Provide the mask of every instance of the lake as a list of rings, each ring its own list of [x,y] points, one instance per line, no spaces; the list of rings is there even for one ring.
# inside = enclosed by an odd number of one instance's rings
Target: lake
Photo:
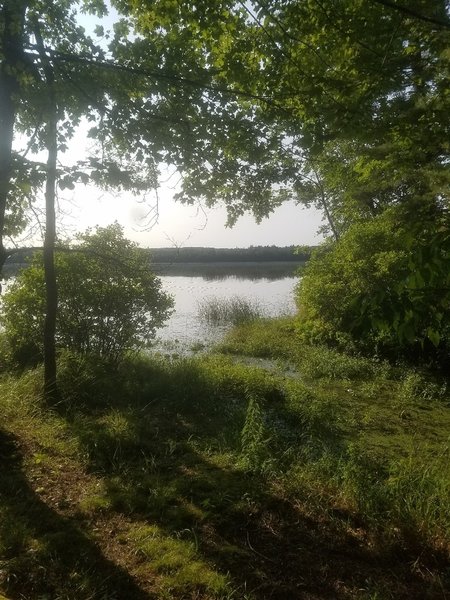
[[[162,280],[164,290],[171,294],[175,301],[175,311],[164,327],[157,331],[157,340],[152,346],[157,350],[166,352],[187,353],[194,345],[203,344],[207,346],[219,341],[229,326],[210,326],[201,320],[198,313],[198,303],[213,298],[228,299],[236,296],[256,303],[262,310],[265,316],[269,317],[294,314],[296,309],[293,294],[298,278],[296,271],[302,263],[290,262],[247,262],[243,263],[222,262],[213,263],[155,264],[151,266]]]
[[[281,316],[295,313],[294,288],[299,278],[294,274],[298,265],[279,263],[241,263],[236,265],[224,264],[214,266],[210,265],[198,265],[180,268],[178,264],[172,273],[164,269],[159,274],[165,290],[174,296],[176,310],[163,329],[158,330],[156,349],[180,352],[185,351],[197,343],[208,345],[219,340],[226,330],[228,326],[209,326],[200,319],[198,312],[199,303],[212,298],[227,299],[237,296],[259,304],[265,316]]]

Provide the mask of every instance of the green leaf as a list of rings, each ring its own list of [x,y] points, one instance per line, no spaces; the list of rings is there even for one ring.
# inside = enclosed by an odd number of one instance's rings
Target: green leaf
[[[427,328],[427,336],[435,347],[438,347],[441,340],[441,337],[439,332],[431,328]]]

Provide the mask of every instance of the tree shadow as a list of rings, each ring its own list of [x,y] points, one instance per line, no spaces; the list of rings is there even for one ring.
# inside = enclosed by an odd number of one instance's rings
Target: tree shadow
[[[204,380],[200,372],[191,369],[188,380],[177,379],[165,372],[148,372],[155,384],[137,385],[144,391],[131,398],[121,392],[121,402],[94,411],[96,416],[79,426],[72,414],[68,422],[88,452],[90,469],[103,475],[104,488],[101,492],[112,510],[125,514],[137,523],[155,524],[171,538],[194,540],[198,554],[221,573],[229,573],[233,589],[256,600],[298,598],[354,598],[377,594],[387,598],[443,598],[442,589],[435,590],[420,570],[411,570],[412,556],[404,552],[397,554],[369,544],[363,524],[350,514],[340,514],[338,519],[329,514],[317,517],[305,511],[301,503],[270,491],[269,475],[247,472],[239,465],[231,466],[227,454],[236,453],[246,412],[246,400],[238,394],[218,392]],[[211,598],[197,590],[194,594],[174,597]],[[297,418],[292,412],[289,416],[291,427]],[[339,436],[335,433],[332,444],[339,444]],[[305,425],[298,419],[298,428]]]
[[[150,600],[155,597],[144,592],[124,569],[105,557],[90,535],[83,528],[83,524],[75,519],[63,517],[45,503],[31,486],[23,471],[23,459],[18,439],[11,434],[0,429],[0,462],[1,466],[0,485],[1,516],[0,525],[0,549],[4,557],[2,564],[0,584],[9,598],[88,598],[93,600],[122,599]]]

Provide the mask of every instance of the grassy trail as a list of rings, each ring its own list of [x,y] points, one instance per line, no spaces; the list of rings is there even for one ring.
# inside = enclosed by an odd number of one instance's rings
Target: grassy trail
[[[256,322],[233,330],[217,354],[180,360],[130,358],[117,370],[93,360],[64,354],[60,361],[62,403],[52,410],[40,402],[40,368],[17,375],[5,372],[0,377],[0,588],[9,600],[124,599],[231,599],[255,600],[276,599],[443,599],[450,598],[450,478],[449,459],[450,412],[448,393],[442,381],[432,380],[425,374],[319,348],[296,348],[291,320]],[[260,357],[278,361],[279,371],[237,362],[239,355],[251,363]]]

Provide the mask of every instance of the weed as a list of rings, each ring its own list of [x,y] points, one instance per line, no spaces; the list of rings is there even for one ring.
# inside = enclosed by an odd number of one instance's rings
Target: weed
[[[265,458],[267,458],[267,444],[266,433],[264,425],[263,417],[258,398],[253,393],[247,392],[248,402],[244,424],[241,435],[242,453],[242,460],[244,467],[252,471],[257,471],[261,469]]]

